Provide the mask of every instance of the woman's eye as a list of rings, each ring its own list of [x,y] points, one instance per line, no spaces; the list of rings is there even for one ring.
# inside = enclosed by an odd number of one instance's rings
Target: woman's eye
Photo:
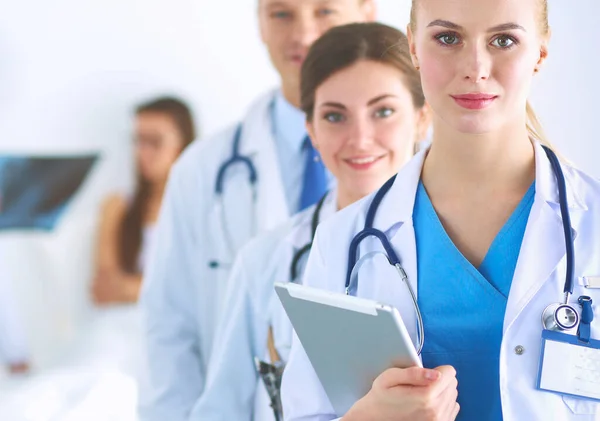
[[[492,41],[492,45],[499,48],[506,49],[510,48],[515,44],[515,40],[512,37],[504,35],[505,36],[499,36],[497,37]]]
[[[454,45],[458,43],[459,42],[459,38],[456,34],[450,33],[445,33],[443,34],[437,35],[436,38],[441,44],[446,45]]]
[[[386,118],[390,116],[394,113],[394,110],[390,108],[384,107],[386,108],[382,108],[376,111],[375,116],[378,118]]]
[[[344,120],[344,116],[342,114],[335,112],[325,113],[324,119],[332,123],[336,123],[340,122]]]
[[[320,16],[328,16],[335,13],[333,9],[323,8],[325,9],[320,9],[317,11],[317,15]]]
[[[281,20],[287,19],[291,17],[291,13],[286,11],[279,11],[271,13],[271,17],[275,19],[283,19]]]

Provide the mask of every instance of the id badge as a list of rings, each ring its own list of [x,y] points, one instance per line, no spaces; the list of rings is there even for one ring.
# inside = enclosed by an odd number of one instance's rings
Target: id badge
[[[557,331],[543,330],[540,362],[537,383],[537,389],[577,397],[600,401],[600,341],[592,339],[587,343],[580,341],[576,335],[570,335]]]

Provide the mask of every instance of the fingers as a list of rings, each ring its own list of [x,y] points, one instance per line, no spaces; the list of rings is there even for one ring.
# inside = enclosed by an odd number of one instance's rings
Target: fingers
[[[387,370],[376,379],[373,386],[378,388],[387,389],[398,386],[429,386],[439,380],[443,375],[442,371],[415,367],[405,369],[395,368]]]
[[[452,390],[456,390],[458,384],[456,376],[456,370],[451,366],[441,366],[434,369],[440,372],[441,376],[439,381],[435,383],[431,386],[430,396],[433,398],[437,398],[441,396],[448,389]]]
[[[452,412],[451,417],[447,420],[450,421],[455,421],[460,411],[460,405],[457,403],[455,403],[454,408]]]
[[[440,403],[441,412],[440,413],[442,417],[439,419],[446,420],[453,420],[456,418],[457,412],[455,413],[457,405],[457,401],[458,393],[457,389],[450,386],[444,392],[441,396],[437,399]]]

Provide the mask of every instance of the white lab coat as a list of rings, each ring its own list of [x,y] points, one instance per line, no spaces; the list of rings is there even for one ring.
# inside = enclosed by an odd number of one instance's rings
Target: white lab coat
[[[171,171],[159,219],[156,235],[156,244],[144,282],[141,298],[147,355],[148,379],[140,388],[140,416],[143,421],[186,420],[203,389],[208,361],[231,266],[235,257],[228,249],[222,229],[221,215],[216,206],[215,184],[219,168],[232,154],[235,126],[210,139],[198,141],[189,146]],[[257,221],[252,220],[252,191],[248,179],[248,169],[242,165],[231,166],[227,173],[224,190],[225,223],[232,235],[236,252],[248,241],[255,231],[259,233],[277,226],[291,216],[286,201],[273,134],[270,108],[276,92],[270,92],[253,105],[244,120],[240,148],[241,155],[251,156],[258,174],[256,213]],[[217,268],[209,268],[209,262],[217,260],[220,264]]]
[[[565,243],[558,201],[557,183],[549,161],[540,145],[536,143],[536,192],[507,304],[500,358],[500,387],[504,420],[600,420],[600,403],[535,390],[537,376],[542,334],[541,315],[546,305],[562,300],[565,275]],[[366,212],[372,200],[373,195],[339,212],[319,227],[303,280],[305,284],[340,292],[344,290],[349,241],[364,227]],[[416,249],[412,217],[415,194],[425,154],[421,151],[399,174],[393,186],[382,201],[373,225],[385,232],[402,261],[414,291],[417,292]],[[600,182],[567,165],[563,165],[567,185],[569,207],[575,239],[575,277],[600,275]],[[286,421],[317,421],[332,420],[344,415],[335,413],[299,341],[295,336],[289,361],[283,378],[282,391],[283,409]],[[383,258],[376,257],[364,264],[360,270],[357,295],[388,303],[398,308],[411,336],[416,340],[416,318],[411,298],[396,272]],[[600,290],[592,290],[576,284],[571,302],[575,303],[580,294],[593,297],[595,319],[592,325],[592,337],[600,340]],[[361,246],[361,254],[382,249],[377,240],[368,239]],[[519,344],[526,351],[519,356],[514,350]]]
[[[220,321],[210,363],[205,390],[190,419],[196,421],[275,421],[266,390],[255,369],[254,356],[270,362],[267,346],[268,328],[272,325],[275,346],[282,361],[287,361],[292,341],[293,329],[273,288],[275,282],[286,282],[290,280],[290,269],[294,254],[312,240],[312,221],[315,210],[313,205],[279,227],[249,242],[238,254],[229,282],[229,289],[226,296],[227,310]],[[334,190],[327,195],[319,216],[319,221],[323,221],[336,211],[336,194]],[[298,268],[301,276],[303,267],[301,262]]]

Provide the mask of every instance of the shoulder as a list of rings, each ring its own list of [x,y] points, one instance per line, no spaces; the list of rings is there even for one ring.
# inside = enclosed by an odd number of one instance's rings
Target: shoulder
[[[288,264],[285,239],[293,227],[291,219],[272,230],[259,235],[251,240],[242,247],[236,257],[232,276],[239,279],[231,279],[231,283],[239,284],[241,282],[246,290],[255,295],[261,296],[266,295],[272,290],[272,286],[280,272],[281,267]]]
[[[295,224],[295,218],[293,217],[271,230],[263,233],[254,238],[243,246],[239,253],[239,259],[249,264],[251,261],[253,265],[265,265],[273,259],[273,253],[278,250],[288,235],[294,230]]]
[[[595,215],[600,218],[600,180],[571,165],[564,165],[568,188],[574,189],[576,193],[576,200],[580,200],[582,206],[592,210]]]
[[[119,217],[123,215],[127,210],[129,203],[127,199],[123,195],[114,193],[106,197],[102,203],[102,215],[104,218],[115,217]]]
[[[236,123],[205,139],[198,139],[191,143],[185,150],[174,165],[171,171],[171,175],[176,177],[179,176],[194,174],[201,174],[207,167],[212,168],[215,162],[219,162],[231,148],[235,131],[239,123]]]
[[[257,99],[251,104],[245,117],[242,122],[237,122],[214,134],[205,138],[195,140],[186,148],[173,167],[171,171],[171,177],[176,179],[183,178],[191,178],[200,177],[204,182],[207,178],[215,178],[217,169],[225,159],[231,155],[235,134],[240,124],[246,125],[261,114],[273,98],[274,92],[268,92]]]
[[[319,224],[317,231],[317,236],[319,239],[319,243],[329,249],[331,242],[342,245],[346,245],[350,243],[355,234],[362,229],[368,208],[376,192],[367,196],[338,211]]]

